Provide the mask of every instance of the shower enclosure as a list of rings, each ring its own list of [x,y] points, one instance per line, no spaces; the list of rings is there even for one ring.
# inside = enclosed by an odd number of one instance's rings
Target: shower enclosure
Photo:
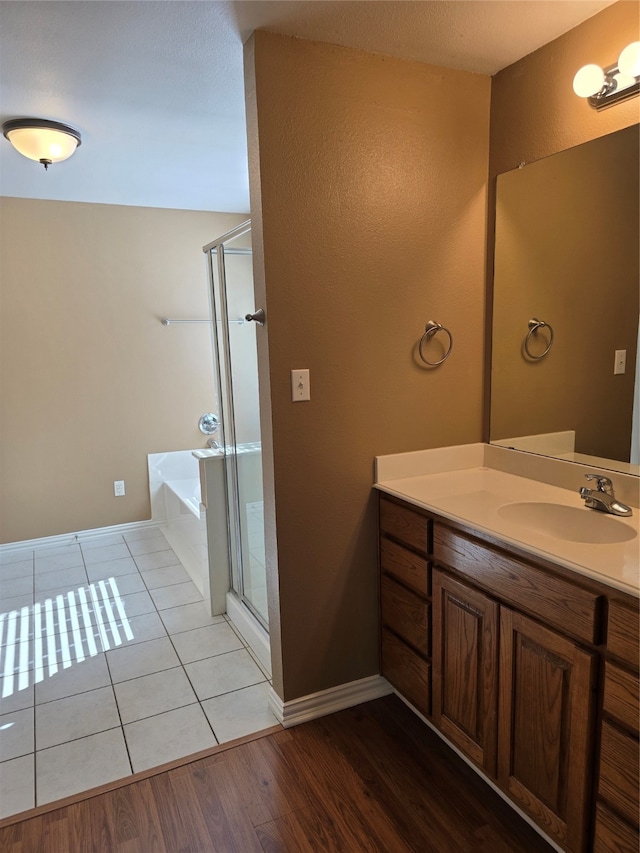
[[[204,247],[209,267],[215,371],[219,391],[220,423],[219,440],[224,452],[229,540],[230,584],[231,590],[227,598],[227,612],[234,622],[239,617],[250,630],[255,630],[256,621],[268,642],[268,621],[265,560],[261,444],[258,387],[256,324],[244,318],[255,311],[253,281],[251,237],[251,222],[247,221]]]

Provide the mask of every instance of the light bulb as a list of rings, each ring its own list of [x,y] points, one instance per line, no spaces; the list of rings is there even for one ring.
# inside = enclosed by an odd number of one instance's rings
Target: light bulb
[[[617,73],[612,77],[616,84],[616,92],[627,88],[631,86],[635,83],[635,79],[632,77],[624,75],[620,73]]]
[[[640,41],[636,41],[626,46],[620,54],[618,61],[618,70],[626,77],[640,77]]]
[[[595,64],[588,64],[579,69],[574,77],[573,84],[573,88],[576,95],[583,98],[587,98],[595,95],[602,90],[605,80],[604,70],[599,66]]]

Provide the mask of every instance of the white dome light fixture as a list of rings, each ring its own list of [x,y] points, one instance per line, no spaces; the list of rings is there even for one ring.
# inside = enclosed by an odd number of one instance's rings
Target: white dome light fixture
[[[77,130],[68,125],[59,122],[42,119],[30,118],[21,118],[7,121],[2,126],[3,134],[20,154],[28,158],[41,163],[46,171],[52,163],[60,162],[69,158],[81,143],[81,135]]]
[[[616,64],[603,68],[595,64],[588,64],[579,69],[573,80],[573,88],[576,95],[587,100],[590,106],[599,111],[636,95],[640,92],[640,42],[633,42],[623,49]]]

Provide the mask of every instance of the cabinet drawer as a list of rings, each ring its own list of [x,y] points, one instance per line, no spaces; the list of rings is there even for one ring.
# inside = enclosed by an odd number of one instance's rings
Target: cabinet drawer
[[[607,647],[612,654],[630,664],[633,668],[637,670],[640,657],[640,645],[639,641],[640,621],[637,605],[635,608],[614,600],[610,601],[609,608]]]
[[[629,728],[637,735],[638,731],[640,712],[639,685],[638,677],[607,661],[605,672],[604,691],[604,711]]]
[[[381,581],[381,607],[383,624],[389,628],[413,646],[426,657],[429,653],[429,636],[430,632],[429,611],[430,606],[427,601],[397,583],[385,574]]]
[[[594,853],[637,853],[640,846],[638,833],[600,802],[596,807],[596,821],[595,828]]]
[[[389,535],[426,554],[428,550],[428,536],[430,529],[431,521],[418,513],[385,499],[380,498],[380,530]]]
[[[429,564],[425,558],[420,556],[398,544],[383,537],[380,544],[380,557],[382,570],[393,575],[407,585],[425,597],[430,594],[430,571]]]
[[[638,824],[638,799],[640,750],[636,739],[604,721],[602,725],[599,796],[603,799],[636,828]]]
[[[637,853],[640,848],[640,840],[636,831],[600,802],[596,806],[596,824],[595,837],[593,845],[593,853]]]
[[[509,604],[541,618],[545,622],[573,636],[591,643],[597,642],[598,619],[601,603],[601,597],[571,583],[496,550],[440,525],[436,524],[434,528],[434,560],[468,577],[485,589]]]
[[[382,673],[388,681],[422,713],[427,717],[430,713],[430,693],[431,665],[389,631],[383,628],[382,633]]]

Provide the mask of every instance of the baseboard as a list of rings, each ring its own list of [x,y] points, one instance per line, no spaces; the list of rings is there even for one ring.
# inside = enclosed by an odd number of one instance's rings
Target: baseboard
[[[390,684],[381,675],[375,675],[292,700],[284,703],[272,688],[269,694],[269,708],[283,726],[287,728],[390,694],[393,690]]]
[[[155,519],[128,523],[74,532],[9,543],[0,544],[0,555],[5,554],[44,547],[54,547],[80,543],[102,536],[130,532],[136,530],[161,526],[162,522]]]

